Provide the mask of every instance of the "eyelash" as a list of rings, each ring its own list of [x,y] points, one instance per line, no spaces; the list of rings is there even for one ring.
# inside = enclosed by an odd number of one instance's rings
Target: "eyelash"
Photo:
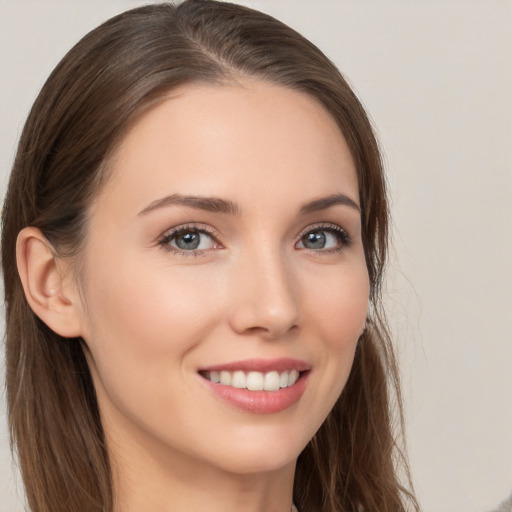
[[[309,252],[326,254],[341,253],[352,244],[353,240],[347,231],[336,224],[324,223],[320,223],[320,224],[309,226],[300,234],[299,241],[302,241],[305,236],[311,233],[322,231],[329,233],[335,236],[339,242],[339,246],[331,249],[313,249],[303,248]]]
[[[170,245],[170,242],[182,234],[193,233],[205,234],[212,238],[214,242],[218,243],[219,234],[210,227],[205,225],[187,224],[173,229],[167,232],[159,239],[158,244],[166,251],[181,256],[189,257],[191,256],[196,257],[204,255],[206,250],[181,250]],[[298,238],[298,243],[302,241],[307,234],[316,232],[323,231],[333,234],[339,241],[339,246],[331,249],[312,249],[304,248],[304,250],[315,253],[321,253],[325,254],[340,253],[352,244],[352,239],[348,232],[339,226],[334,224],[326,224],[321,224],[310,226],[301,233]]]
[[[193,224],[188,224],[173,229],[165,233],[157,243],[166,251],[181,256],[189,257],[191,256],[196,257],[204,255],[205,250],[181,250],[170,245],[171,241],[180,235],[193,232],[194,233],[205,234],[212,238],[214,242],[218,243],[219,234],[209,226]]]

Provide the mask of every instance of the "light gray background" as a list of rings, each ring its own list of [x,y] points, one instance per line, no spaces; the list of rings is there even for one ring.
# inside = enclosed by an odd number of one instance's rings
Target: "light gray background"
[[[426,512],[483,512],[498,504],[512,489],[512,3],[506,0],[248,0],[240,2],[264,10],[287,22],[317,43],[337,64],[348,77],[374,119],[386,158],[393,205],[394,243],[387,298],[402,365],[411,463],[418,495]],[[109,16],[145,2],[138,0],[0,0],[0,184],[4,190],[17,139],[29,108],[48,73],[77,39]],[[22,486],[16,486],[10,459],[5,421],[5,405],[2,397],[0,420],[0,511],[15,512],[22,511]]]

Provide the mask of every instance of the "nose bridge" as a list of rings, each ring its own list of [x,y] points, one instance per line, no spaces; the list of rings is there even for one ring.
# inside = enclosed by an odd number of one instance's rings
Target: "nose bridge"
[[[298,322],[298,305],[296,291],[296,285],[292,269],[283,252],[279,246],[266,246],[252,247],[242,255],[236,267],[234,285],[238,291],[235,296],[231,318],[234,329],[238,332],[257,332],[268,337],[277,337],[284,334]]]

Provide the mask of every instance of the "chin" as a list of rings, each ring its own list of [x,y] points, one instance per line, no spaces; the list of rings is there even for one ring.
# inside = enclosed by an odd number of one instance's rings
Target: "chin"
[[[232,459],[224,461],[223,469],[229,473],[241,475],[246,475],[265,474],[281,471],[286,468],[294,468],[297,460],[298,454],[291,457],[280,456],[280,454],[268,454],[266,457],[261,454],[252,456],[250,455],[238,454]]]
[[[283,468],[290,467],[294,468],[297,458],[309,441],[309,437],[296,436],[289,432],[276,434],[263,428],[259,431],[255,430],[247,436],[242,436],[237,439],[233,436],[230,440],[229,446],[222,450],[222,460],[217,460],[227,472],[238,474],[246,474],[265,473],[282,470]]]

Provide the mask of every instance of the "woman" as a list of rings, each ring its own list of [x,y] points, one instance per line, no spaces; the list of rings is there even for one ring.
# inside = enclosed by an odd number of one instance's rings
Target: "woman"
[[[22,134],[3,211],[2,255],[7,309],[7,378],[9,421],[32,511],[236,510],[285,512],[295,503],[299,511],[401,511],[417,502],[398,481],[397,470],[408,468],[393,435],[391,405],[401,406],[395,360],[380,311],[380,286],[387,244],[387,210],[384,180],[377,144],[364,109],[337,70],[315,46],[273,18],[240,6],[204,0],[189,0],[178,6],[164,4],[144,7],[116,16],[83,38],[55,68],[35,103]]]

